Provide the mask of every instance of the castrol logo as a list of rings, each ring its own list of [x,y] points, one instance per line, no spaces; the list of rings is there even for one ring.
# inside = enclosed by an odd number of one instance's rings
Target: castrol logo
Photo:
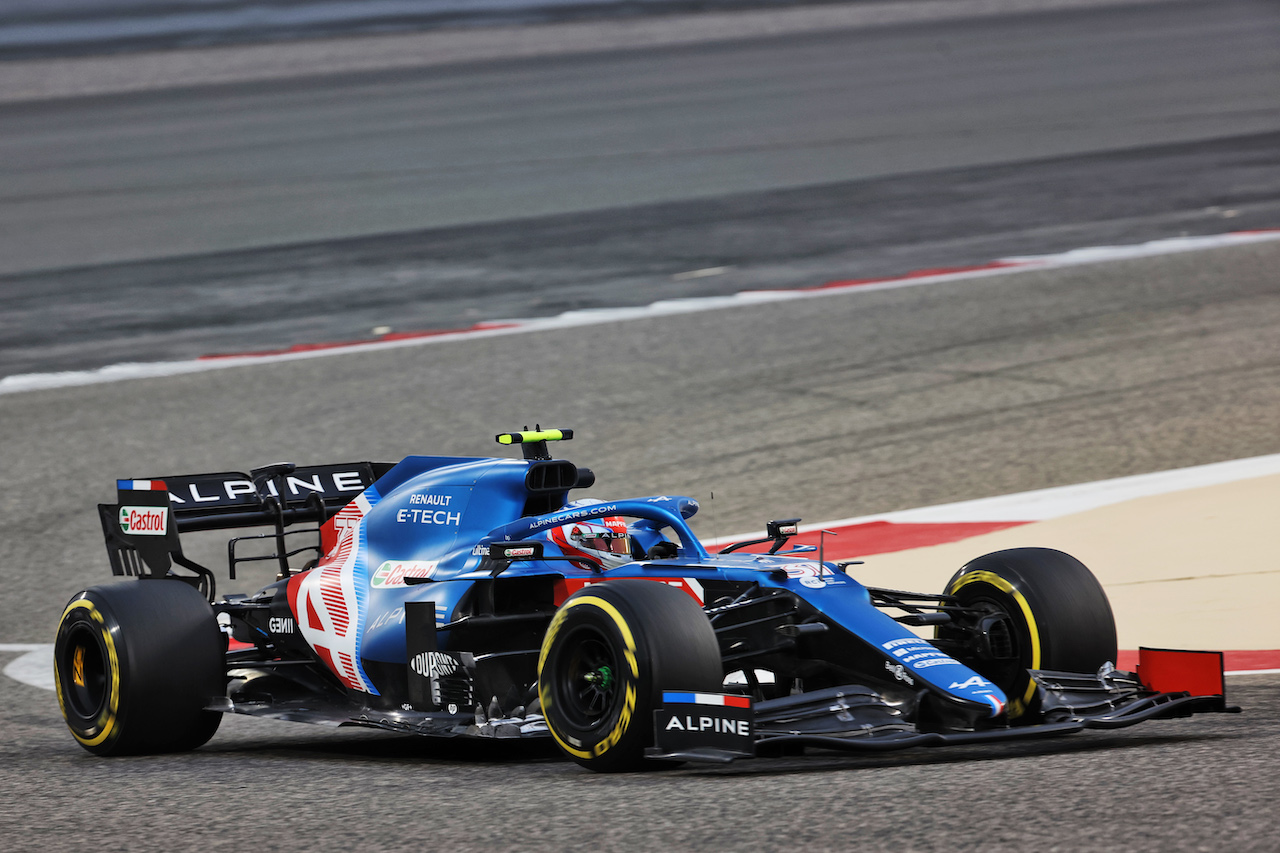
[[[120,523],[122,531],[126,534],[135,535],[151,535],[162,536],[167,534],[167,528],[168,510],[162,507],[132,506],[120,506]]]

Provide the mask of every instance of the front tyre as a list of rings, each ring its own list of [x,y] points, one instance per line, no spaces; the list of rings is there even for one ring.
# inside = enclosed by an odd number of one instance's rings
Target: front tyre
[[[557,611],[544,637],[539,662],[539,697],[547,725],[564,752],[584,767],[601,772],[620,772],[640,769],[644,762],[644,748],[653,744],[653,709],[660,703],[662,690],[719,692],[724,678],[716,637],[700,606],[685,593],[657,581],[628,579],[590,585],[569,597]]]
[[[997,684],[1009,697],[1008,714],[1011,722],[1031,714],[1036,687],[1028,671],[1037,669],[1094,673],[1105,663],[1116,661],[1117,641],[1113,614],[1102,586],[1086,566],[1066,553],[1046,548],[1018,548],[987,554],[968,563],[955,574],[945,588],[984,628],[976,659],[969,661],[974,669]]]
[[[59,624],[54,649],[56,690],[62,714],[74,738],[88,751],[103,756],[183,751],[193,749],[208,741],[218,729],[222,713],[203,710],[214,699],[225,694],[224,640],[208,602],[192,587],[180,581],[154,579],[90,588],[76,595],[66,607]]]

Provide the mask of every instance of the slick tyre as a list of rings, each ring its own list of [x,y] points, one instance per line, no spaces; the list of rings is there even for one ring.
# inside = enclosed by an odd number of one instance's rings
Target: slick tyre
[[[60,620],[54,648],[56,689],[62,714],[73,736],[86,750],[102,756],[186,751],[201,746],[213,736],[221,722],[221,713],[203,710],[211,701],[225,694],[224,640],[208,602],[196,590],[182,581],[150,579],[87,589],[71,599]]]
[[[719,692],[723,682],[722,657],[713,631],[700,606],[684,592],[657,581],[626,579],[590,585],[568,598],[556,613],[543,640],[539,662],[539,698],[548,727],[563,751],[581,765],[598,772],[622,772],[642,769],[645,748],[653,744],[653,712],[664,690]]]
[[[1117,643],[1113,614],[1104,590],[1090,570],[1074,557],[1056,550],[1040,548],[1019,548],[983,555],[961,568],[948,583],[945,592],[984,616],[989,627],[987,647],[973,668],[1003,689],[1007,696],[1009,720],[1030,722],[1035,713],[1035,685],[1027,670],[1036,669],[1092,673],[1105,663],[1116,661]]]

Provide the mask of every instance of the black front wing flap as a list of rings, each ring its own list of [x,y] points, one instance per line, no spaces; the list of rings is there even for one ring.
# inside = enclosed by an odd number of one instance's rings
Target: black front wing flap
[[[1040,723],[969,731],[923,732],[905,719],[906,709],[868,688],[856,684],[754,703],[750,710],[751,736],[727,748],[721,736],[702,745],[685,733],[673,738],[664,731],[662,723],[673,714],[664,708],[655,713],[655,746],[645,753],[649,758],[724,763],[743,757],[777,754],[795,746],[858,752],[874,752],[909,748],[973,744],[1057,736],[1092,729],[1117,729],[1149,720],[1182,717],[1205,712],[1237,712],[1241,709],[1226,705],[1224,695],[1192,695],[1186,691],[1156,692],[1142,683],[1136,674],[1105,668],[1096,674],[1033,671],[1037,687]],[[713,713],[700,706],[701,714]]]

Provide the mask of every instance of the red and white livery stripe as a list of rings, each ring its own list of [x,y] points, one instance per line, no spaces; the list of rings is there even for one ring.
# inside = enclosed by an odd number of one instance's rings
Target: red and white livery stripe
[[[294,576],[288,584],[288,597],[299,630],[325,663],[348,688],[369,693],[376,692],[365,678],[358,663],[358,625],[360,610],[355,568],[358,554],[357,544],[363,517],[372,508],[363,493],[341,510],[330,523],[338,541],[313,570]]]

